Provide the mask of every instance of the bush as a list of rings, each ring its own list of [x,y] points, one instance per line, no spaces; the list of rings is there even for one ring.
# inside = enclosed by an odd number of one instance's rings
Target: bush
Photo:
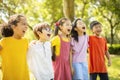
[[[110,54],[120,55],[120,44],[113,44],[112,48],[111,46],[109,46],[109,50]]]

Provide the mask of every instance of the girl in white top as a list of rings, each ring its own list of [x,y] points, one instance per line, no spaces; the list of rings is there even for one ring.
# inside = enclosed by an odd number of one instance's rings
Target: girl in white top
[[[34,28],[33,30],[35,35],[38,40],[34,41],[31,42],[28,50],[27,61],[28,59],[28,65],[30,70],[33,74],[35,76],[36,80],[53,80],[54,76],[54,74],[52,64],[51,55],[52,57],[51,49],[51,45],[49,41],[48,41],[50,37],[50,26],[46,23],[39,23],[41,24],[37,24]]]

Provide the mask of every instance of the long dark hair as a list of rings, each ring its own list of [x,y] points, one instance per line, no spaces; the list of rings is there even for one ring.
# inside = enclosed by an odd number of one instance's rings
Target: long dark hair
[[[77,26],[77,22],[78,20],[82,21],[82,19],[78,18],[77,19],[73,21],[72,27],[71,36],[72,38],[73,36],[74,40],[78,42],[78,33],[75,29]],[[86,34],[84,31],[84,36]]]
[[[54,36],[58,35],[58,33],[60,29],[59,25],[60,26],[64,26],[62,25],[68,20],[70,19],[66,18],[62,17],[64,18],[59,19],[58,22],[57,21],[55,25]],[[56,57],[55,52],[56,52],[55,49],[56,51],[56,46],[53,46],[52,49],[52,59],[54,62]]]

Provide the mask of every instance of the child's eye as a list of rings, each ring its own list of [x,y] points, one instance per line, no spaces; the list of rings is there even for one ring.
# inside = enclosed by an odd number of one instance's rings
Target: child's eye
[[[29,25],[26,23],[22,23],[22,25]]]
[[[71,26],[71,24],[66,24],[66,26]]]
[[[51,30],[52,29],[48,28],[43,29],[49,32],[51,32]]]

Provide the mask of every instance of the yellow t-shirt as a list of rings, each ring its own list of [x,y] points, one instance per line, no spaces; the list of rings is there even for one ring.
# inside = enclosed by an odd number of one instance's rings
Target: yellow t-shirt
[[[52,47],[55,46],[56,48],[55,52],[56,56],[59,56],[60,54],[60,45],[61,47],[60,43],[61,45],[60,38],[58,35],[56,36],[51,39],[51,43]],[[67,38],[62,38],[63,41],[69,42],[69,39]]]
[[[26,59],[26,55],[28,47],[28,42],[27,40],[23,38],[19,40],[12,37],[7,37],[0,40],[0,45],[2,46],[2,50],[0,52],[2,59],[2,68],[3,76],[3,80],[29,80],[29,75],[27,63]]]

